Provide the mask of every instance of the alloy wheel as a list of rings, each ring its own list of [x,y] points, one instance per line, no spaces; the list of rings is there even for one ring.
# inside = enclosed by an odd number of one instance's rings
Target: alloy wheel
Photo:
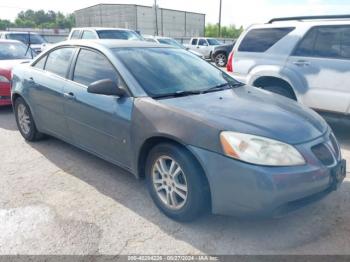
[[[27,135],[30,132],[31,126],[30,116],[28,110],[24,104],[19,104],[17,110],[18,122],[22,132]]]
[[[169,208],[174,210],[178,210],[182,208],[186,203],[187,198],[188,194],[188,189],[186,177],[182,169],[178,163],[172,158],[168,156],[160,156],[154,163],[152,170],[152,180],[154,188],[160,200]]]

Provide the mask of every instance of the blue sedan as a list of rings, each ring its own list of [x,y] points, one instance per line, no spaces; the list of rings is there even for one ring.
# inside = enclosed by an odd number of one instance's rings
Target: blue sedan
[[[54,136],[115,164],[127,170],[138,178],[145,178],[151,196],[158,208],[171,218],[180,221],[192,220],[209,210],[216,214],[226,214],[240,216],[270,215],[281,214],[315,201],[338,188],[346,174],[344,161],[337,141],[330,128],[322,118],[313,111],[288,99],[268,92],[244,85],[210,64],[182,49],[142,42],[107,40],[71,41],[61,43],[42,53],[29,65],[20,65],[13,70],[12,97],[18,129],[27,141],[37,141],[45,135]]]

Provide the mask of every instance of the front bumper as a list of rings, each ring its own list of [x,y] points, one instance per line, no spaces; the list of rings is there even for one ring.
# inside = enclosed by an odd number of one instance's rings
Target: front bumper
[[[194,153],[201,163],[206,173],[210,185],[212,205],[212,212],[216,214],[220,214],[240,216],[251,215],[279,215],[303,206],[320,199],[334,190],[341,184],[343,177],[338,179],[336,183],[334,179],[336,170],[342,163],[340,154],[334,158],[334,162],[328,166],[323,165],[311,151],[310,148],[321,143],[328,143],[329,133],[328,134],[311,142],[295,146],[305,157],[307,164],[302,166],[284,167],[269,167],[253,165],[232,159],[217,153],[191,146],[190,150]],[[346,170],[342,170],[344,177]]]
[[[0,106],[11,105],[11,90],[10,85],[9,83],[5,83],[1,82],[0,85]]]

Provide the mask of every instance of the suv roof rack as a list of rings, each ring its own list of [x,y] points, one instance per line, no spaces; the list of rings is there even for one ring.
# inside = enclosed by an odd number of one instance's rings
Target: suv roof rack
[[[268,23],[270,24],[274,22],[283,21],[302,20],[320,20],[345,19],[350,19],[350,15],[322,15],[318,16],[301,16],[291,17],[275,18],[271,19]]]

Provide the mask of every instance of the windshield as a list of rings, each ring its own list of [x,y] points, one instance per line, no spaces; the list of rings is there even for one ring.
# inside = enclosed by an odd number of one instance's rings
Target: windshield
[[[113,39],[132,40],[143,40],[143,38],[135,32],[126,30],[101,30],[97,32],[98,34],[100,39]]]
[[[32,52],[30,48],[29,47],[29,51],[27,46],[21,43],[0,43],[0,60],[6,60],[25,59],[31,59],[32,57]]]
[[[160,38],[158,39],[159,43],[164,44],[165,44],[181,48],[184,48],[184,46],[183,46],[178,42],[174,39],[168,38]]]
[[[153,97],[184,92],[196,92],[206,90],[213,87],[225,84],[235,84],[239,83],[225,73],[214,66],[192,54],[182,49],[176,48],[122,48],[112,49],[116,56],[126,67],[148,95]]]
[[[207,40],[210,46],[211,45],[221,45],[221,43],[216,39],[207,39]]]
[[[29,42],[29,34],[25,33],[21,34],[17,33],[13,34],[7,34],[7,39],[17,40],[25,44],[28,44]],[[30,34],[30,43],[33,44],[40,44],[47,43],[47,42],[42,36],[35,34]]]

